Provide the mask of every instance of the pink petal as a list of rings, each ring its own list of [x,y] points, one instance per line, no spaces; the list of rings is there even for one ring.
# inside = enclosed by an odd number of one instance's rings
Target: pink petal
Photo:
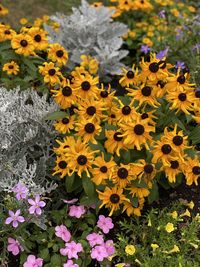
[[[5,224],[9,224],[14,220],[10,217],[8,217],[5,222]]]
[[[15,228],[19,227],[18,226],[18,221],[14,220],[16,221],[13,221],[12,226]]]
[[[37,215],[41,215],[42,211],[40,208],[36,208],[36,210],[35,211]]]
[[[40,207],[44,207],[46,204],[44,201],[40,201],[38,204]]]
[[[18,209],[15,214],[16,218],[20,213],[21,212],[20,209]]]
[[[24,222],[25,220],[23,216],[18,216],[17,220],[20,222]]]
[[[31,206],[29,209],[29,213],[32,214],[36,213],[35,212],[35,206]]]
[[[15,216],[14,215],[14,212],[10,210],[8,211],[10,212],[8,212],[11,217]]]
[[[28,203],[31,205],[35,205],[36,204],[34,200],[32,199],[28,199]]]

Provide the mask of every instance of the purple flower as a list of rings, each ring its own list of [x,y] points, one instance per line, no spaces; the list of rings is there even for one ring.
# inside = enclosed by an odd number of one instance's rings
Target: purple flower
[[[20,211],[21,213],[20,209],[15,212],[17,213],[12,212],[14,211],[9,210],[9,212],[8,212],[10,216],[10,217],[7,218],[5,222],[5,224],[10,224],[12,221],[12,226],[15,228],[19,227],[18,226],[18,222],[22,222],[21,223],[25,221],[24,217],[22,216],[20,216]]]
[[[29,255],[27,258],[27,260],[23,265],[23,267],[42,267],[43,263],[43,259],[41,258],[37,258],[33,255]]]
[[[78,255],[77,255],[78,253],[83,251],[83,248],[81,244],[80,243],[76,243],[73,241],[72,241],[68,243],[65,243],[65,248],[60,249],[60,251],[61,255],[66,256],[68,256],[69,259],[76,258],[74,259],[78,259]]]
[[[41,215],[42,211],[41,208],[42,208],[47,204],[43,201],[40,201],[40,196],[38,195],[36,195],[35,200],[31,199],[28,199],[28,203],[32,206],[29,208],[29,212],[30,214],[34,214]]]
[[[167,46],[167,48],[163,50],[158,53],[157,52],[156,58],[161,60],[162,58],[163,60],[164,56],[165,58],[168,52],[169,48]]]
[[[200,91],[200,87],[198,87],[197,86],[196,91]]]
[[[97,225],[103,232],[105,234],[109,233],[110,229],[112,229],[114,226],[113,222],[112,224],[112,219],[109,217],[105,217],[104,215],[100,215],[98,220]]]
[[[192,50],[199,50],[200,48],[200,44],[196,44],[196,45],[192,47]]]
[[[145,55],[146,54],[150,51],[150,47],[147,45],[142,45],[141,48],[141,53],[142,51]]]
[[[71,260],[69,260],[65,263],[64,263],[63,267],[79,267],[79,265],[77,264],[73,264],[73,261]]]
[[[108,256],[108,257],[114,254],[115,253],[115,249],[114,245],[113,240],[109,240],[105,242],[104,246],[107,252]]]
[[[12,238],[8,238],[8,243],[7,250],[13,254],[14,256],[18,255],[20,251],[23,251],[23,249],[18,240],[16,240]]]
[[[158,14],[160,18],[161,18],[165,19],[166,17],[166,11],[165,10],[161,10]]]
[[[85,214],[86,211],[83,205],[78,206],[72,205],[69,209],[69,216],[79,218],[84,214]]]
[[[94,259],[95,259],[100,262],[104,260],[104,258],[108,257],[108,255],[106,249],[103,245],[99,246],[96,246],[92,249],[91,254],[91,258]]]
[[[69,200],[64,200],[63,198],[63,202],[67,204],[73,204],[77,202],[78,200],[76,197],[75,199]]]
[[[63,241],[67,242],[71,239],[71,235],[69,231],[68,230],[65,225],[59,225],[61,226],[57,226],[55,227],[56,233],[54,234],[58,237],[60,237]]]
[[[183,31],[181,29],[177,29],[176,39],[177,41],[181,39],[183,36]]]
[[[12,191],[15,193],[16,193],[16,199],[18,200],[27,198],[26,197],[28,192],[28,188],[23,184],[20,182],[16,185],[15,186]]]
[[[93,233],[88,235],[87,234],[86,239],[89,243],[91,247],[92,247],[98,244],[99,245],[103,244],[104,242],[103,236],[99,234],[95,233]]]
[[[185,63],[181,61],[177,61],[175,67],[175,68],[180,69],[184,69],[185,67]]]

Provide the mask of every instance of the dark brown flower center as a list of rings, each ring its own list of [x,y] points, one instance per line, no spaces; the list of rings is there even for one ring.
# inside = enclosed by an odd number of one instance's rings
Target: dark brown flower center
[[[82,166],[86,164],[87,162],[87,157],[83,155],[79,155],[81,156],[78,156],[77,161],[78,164]]]
[[[143,113],[141,116],[142,119],[145,119],[149,117],[147,113]]]
[[[56,70],[54,69],[50,69],[48,72],[48,73],[50,76],[54,76],[56,72]]]
[[[158,63],[154,62],[149,65],[149,69],[152,73],[156,73],[159,69],[159,67]]]
[[[6,30],[3,32],[7,35],[9,35],[11,33],[10,30]]]
[[[59,168],[64,169],[67,167],[67,163],[64,161],[60,161],[58,164]]]
[[[120,141],[124,138],[122,137],[118,136],[122,134],[120,132],[116,132],[113,137],[115,141]]]
[[[177,169],[179,167],[179,163],[176,159],[175,161],[170,161],[171,167],[173,169]]]
[[[131,108],[128,106],[124,106],[122,109],[122,113],[125,115],[129,115],[131,112]]]
[[[136,135],[142,135],[144,133],[144,129],[145,130],[143,125],[139,124],[138,124],[134,126],[134,131]]]
[[[41,39],[41,35],[38,34],[34,36],[34,40],[37,42],[40,42],[42,38]]]
[[[144,167],[144,172],[149,174],[153,172],[153,166],[150,164],[146,164]]]
[[[100,166],[100,170],[102,173],[106,173],[108,170],[106,166],[102,166],[101,168]]]
[[[163,153],[164,154],[169,154],[170,153],[172,149],[170,145],[168,144],[164,144],[163,146],[162,144],[161,150]]]
[[[122,167],[123,168],[119,168],[119,170],[117,172],[118,177],[121,179],[126,179],[128,175],[128,170],[127,169]]]
[[[95,131],[95,127],[93,123],[88,123],[84,126],[86,127],[84,128],[87,133],[93,133]]]
[[[59,58],[63,57],[64,54],[63,50],[60,50],[56,51],[56,53],[57,57],[61,57]]]
[[[112,119],[116,118],[116,115],[115,114],[111,114],[111,118],[114,118]]]
[[[103,98],[107,98],[108,96],[108,92],[106,91],[101,91],[100,96]]]
[[[72,90],[69,86],[65,86],[62,90],[62,92],[63,96],[64,96],[68,97],[72,95]]]
[[[173,138],[173,142],[176,146],[180,146],[183,142],[183,137],[178,135],[174,137]]]
[[[178,95],[178,99],[182,102],[186,101],[187,96],[186,95],[185,93],[181,93]]]
[[[143,87],[141,91],[143,96],[150,96],[151,94],[152,88],[148,86],[145,86],[144,89]]]
[[[8,67],[9,69],[13,69],[15,67],[13,65],[9,65]]]
[[[194,166],[192,169],[193,174],[198,175],[200,175],[200,167],[198,166]]]
[[[21,40],[20,43],[20,44],[22,47],[26,47],[28,44],[29,43],[25,40]]]
[[[164,87],[166,83],[164,81],[160,80],[157,82],[157,87],[159,84],[160,88],[164,88]]]
[[[134,77],[134,72],[130,70],[131,71],[128,71],[126,75],[128,79],[133,79]]]
[[[180,75],[177,79],[177,82],[181,84],[184,84],[186,80],[184,75]]]
[[[91,86],[89,82],[87,81],[83,81],[85,82],[82,82],[81,86],[82,90],[87,91],[91,88]]]
[[[115,204],[119,203],[120,200],[120,196],[117,194],[112,194],[110,197],[110,199],[111,203]]]
[[[88,107],[86,111],[88,115],[93,116],[96,112],[96,108],[93,106],[89,106],[91,107]]]
[[[62,121],[63,124],[68,124],[69,123],[69,119],[67,118],[63,118]]]
[[[197,90],[195,93],[195,97],[198,98],[200,98],[200,90]]]

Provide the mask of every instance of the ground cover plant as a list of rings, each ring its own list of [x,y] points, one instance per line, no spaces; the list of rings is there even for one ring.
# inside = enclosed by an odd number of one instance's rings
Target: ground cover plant
[[[0,138],[0,212],[0,266],[48,267],[75,266],[146,266],[198,266],[199,250],[199,185],[200,170],[199,153],[200,149],[199,72],[199,28],[198,5],[192,2],[168,1],[109,1],[88,3],[83,0],[78,7],[72,7],[71,14],[56,14],[51,17],[45,14],[33,19],[22,18],[19,23],[11,27],[7,22],[0,23],[0,104]],[[9,11],[4,5],[0,5],[0,14],[5,18]],[[180,36],[179,43],[175,42]]]

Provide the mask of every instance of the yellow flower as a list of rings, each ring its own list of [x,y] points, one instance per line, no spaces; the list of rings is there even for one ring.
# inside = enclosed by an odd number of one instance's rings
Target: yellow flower
[[[27,56],[33,54],[34,48],[35,48],[33,44],[33,40],[32,40],[31,36],[22,34],[16,34],[11,41],[11,45],[13,49],[14,49],[17,54],[24,54],[22,55]]]
[[[190,202],[186,204],[190,209],[193,209],[194,207],[194,203],[195,202],[191,201]]]
[[[135,254],[136,250],[134,245],[128,245],[125,247],[125,251],[127,255],[131,255]]]
[[[152,242],[151,247],[153,250],[154,252],[158,247],[159,249],[159,245],[155,244],[157,243],[153,243]]]
[[[166,227],[165,225],[165,230],[169,233],[173,232],[175,229],[173,224],[171,223],[167,223]]]
[[[188,216],[186,217],[191,217],[190,211],[187,209],[186,210],[182,215],[181,213],[180,217],[181,217]]]
[[[19,71],[19,66],[16,62],[12,61],[10,62],[9,62],[5,64],[4,63],[3,70],[4,71],[6,71],[8,75],[13,75],[11,74],[17,75],[17,74]]]
[[[27,24],[28,20],[25,18],[21,18],[19,22],[20,22],[21,25],[23,25]]]
[[[180,252],[180,250],[178,246],[176,245],[174,245],[173,249],[168,252],[169,253],[175,253]]]
[[[177,211],[173,211],[173,212],[169,214],[171,215],[173,219],[177,219],[178,215]]]
[[[196,8],[192,6],[189,6],[188,9],[190,12],[195,12],[196,10]]]
[[[188,243],[196,249],[199,247],[198,245],[193,243]]]
[[[123,267],[127,264],[123,263],[119,263],[114,266],[116,267]]]
[[[0,16],[1,16],[5,15],[9,13],[9,10],[0,4]]]

